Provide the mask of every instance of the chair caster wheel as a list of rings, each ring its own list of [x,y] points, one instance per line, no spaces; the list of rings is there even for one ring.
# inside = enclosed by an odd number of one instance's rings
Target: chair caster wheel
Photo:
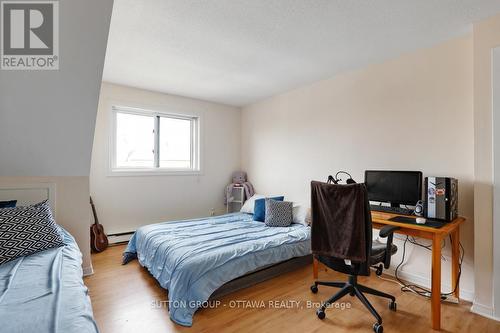
[[[375,333],[383,333],[383,326],[380,324],[376,323],[373,325],[373,329]]]
[[[322,320],[324,319],[326,315],[325,314],[324,310],[320,309],[319,308],[316,312],[318,318]]]
[[[397,309],[397,303],[395,301],[391,301],[389,304],[389,309],[393,311],[396,311]]]
[[[318,287],[316,285],[312,285],[310,288],[311,292],[315,294],[318,292]]]
[[[375,272],[377,276],[381,276],[383,272],[383,267],[384,266],[380,265],[376,268],[376,272]]]

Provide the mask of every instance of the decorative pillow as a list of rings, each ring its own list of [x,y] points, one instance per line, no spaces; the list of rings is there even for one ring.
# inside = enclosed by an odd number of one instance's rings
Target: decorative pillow
[[[265,201],[266,203],[265,198],[261,198],[263,199],[259,199],[255,200],[254,207],[254,221],[258,221],[263,222],[265,221],[265,206],[266,208]],[[284,196],[278,196],[276,197],[271,197],[270,199],[278,201],[282,201],[284,200]]]
[[[270,199],[265,199],[266,206],[265,223],[267,226],[274,227],[287,227],[292,223],[293,219],[293,203],[285,201],[278,201]]]
[[[253,214],[254,212],[254,204],[256,200],[261,198],[265,198],[265,196],[264,195],[256,194],[246,200],[244,204],[240,210],[240,212],[248,213]]]
[[[21,207],[0,209],[0,265],[17,258],[52,248],[59,247],[64,245],[63,238],[59,227],[55,222],[48,203],[45,201],[36,205]]]
[[[16,207],[17,201],[18,200],[11,200],[7,201],[0,201],[0,209],[7,208],[11,208]]]

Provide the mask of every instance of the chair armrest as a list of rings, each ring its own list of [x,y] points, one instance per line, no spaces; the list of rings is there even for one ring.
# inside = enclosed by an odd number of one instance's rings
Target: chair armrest
[[[393,240],[393,232],[401,228],[400,227],[391,225],[387,225],[380,229],[379,234],[380,237],[385,238],[387,237],[386,247],[385,254],[384,266],[386,269],[390,267],[391,255],[392,257],[391,251]]]
[[[395,231],[399,229],[400,229],[400,227],[391,225],[387,225],[382,228],[381,228],[379,232],[379,236],[383,238],[387,237]]]

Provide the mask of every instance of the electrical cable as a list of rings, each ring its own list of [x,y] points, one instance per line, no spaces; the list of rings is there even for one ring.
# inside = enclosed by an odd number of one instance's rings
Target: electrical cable
[[[409,242],[413,244],[423,248],[427,250],[432,251],[432,244],[426,245],[423,244],[418,242],[414,237],[410,236],[409,237]],[[446,244],[443,238],[441,245],[441,249],[444,249]],[[445,261],[447,261],[446,257],[443,256],[445,255],[441,255],[441,259]]]
[[[430,298],[431,296],[431,290],[414,284],[408,284],[399,278],[398,273],[399,269],[404,263],[406,255],[406,247],[407,241],[415,245],[419,246],[428,250],[432,250],[431,245],[425,245],[417,242],[414,238],[410,239],[410,236],[406,236],[403,245],[403,251],[402,258],[400,262],[396,267],[395,272],[395,276],[396,280],[384,278],[379,276],[380,279],[396,283],[400,285],[402,292],[411,292],[423,297]],[[462,271],[462,265],[465,253],[465,251],[461,243],[459,241],[459,265],[458,269],[457,282],[453,290],[447,293],[441,293],[441,298],[445,299],[449,296],[454,294],[457,289],[458,288]],[[442,249],[445,245],[445,243],[442,243]],[[450,236],[450,243],[451,241],[451,234]]]
[[[411,208],[407,207],[409,206],[405,204],[402,206],[406,207],[404,208],[410,211],[411,211],[412,216],[415,212],[415,210]]]
[[[407,284],[399,278],[398,273],[400,267],[404,264],[406,255],[406,245],[409,240],[409,236],[406,236],[403,246],[403,252],[401,261],[397,266],[395,270],[395,277],[401,286],[402,284],[401,291],[405,292],[410,291],[424,297],[431,297],[428,295],[429,291],[424,288],[415,285]]]

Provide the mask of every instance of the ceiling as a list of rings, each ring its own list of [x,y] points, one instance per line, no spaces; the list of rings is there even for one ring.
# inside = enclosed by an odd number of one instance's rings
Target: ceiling
[[[500,12],[500,0],[299,0],[115,0],[106,57],[103,80],[120,84],[238,106],[243,106],[265,98],[312,82],[331,77],[340,72],[379,62],[419,48],[428,47],[471,31],[470,24]]]

